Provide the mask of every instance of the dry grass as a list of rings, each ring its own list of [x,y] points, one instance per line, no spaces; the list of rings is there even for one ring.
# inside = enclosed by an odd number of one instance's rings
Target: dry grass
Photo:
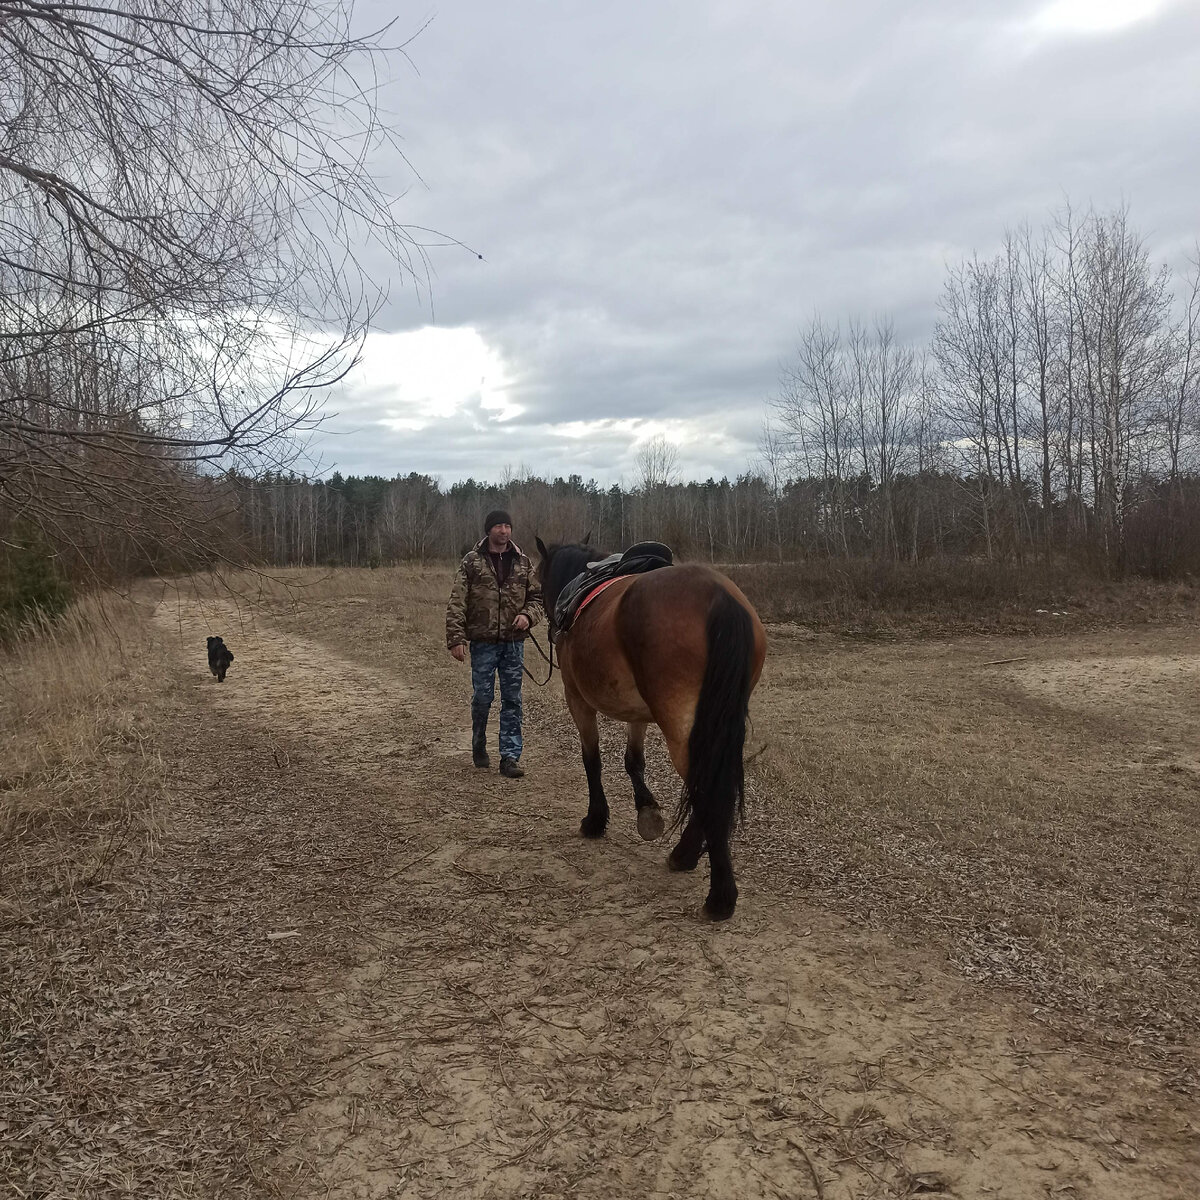
[[[473,1030],[498,1020],[504,1040],[542,1030],[554,1053],[499,1063],[493,1096],[528,1076],[529,1096],[549,1080],[509,1159],[511,1172],[546,1154],[544,1129],[559,1130],[563,1102],[551,1086],[578,1037],[581,1064],[606,1021],[656,1078],[705,1070],[687,1048],[650,1041],[636,999],[676,1004],[683,951],[632,902],[614,926],[545,909],[544,897],[572,889],[599,857],[530,807],[510,814],[524,834],[479,852],[473,777],[456,810],[438,789],[458,778],[439,742],[462,705],[466,678],[441,647],[440,628],[450,570],[253,572],[181,582],[180,596],[219,599],[248,623],[267,612],[280,640],[257,669],[277,671],[263,719],[206,676],[196,615],[182,617],[184,666],[171,666],[136,603],[98,600],[3,661],[0,904],[0,1190],[51,1197],[88,1194],[208,1196],[254,1191],[290,1103],[327,1102],[317,1140],[349,1136],[346,1163],[358,1166],[357,1136],[381,1096],[400,1114],[376,1113],[381,1131],[444,1094],[450,1110],[467,1084],[446,1072]],[[983,660],[1104,654],[1105,640],[966,640],[862,646],[780,625],[771,630],[771,666],[755,701],[753,792],[750,823],[737,844],[746,912],[829,906],[863,925],[942,950],[967,978],[1014,987],[1105,1055],[1156,1061],[1188,1087],[1200,1020],[1196,776],[1180,757],[1138,758],[1149,740],[1184,748],[1194,732],[1186,722],[1165,733],[1155,711],[1056,709]],[[526,689],[528,735],[556,787],[582,789],[573,734],[556,691]],[[370,668],[357,706],[317,698],[302,712],[314,643]],[[654,1136],[599,1078],[571,1114],[655,1151]],[[364,1021],[359,1052],[313,1066],[337,1041],[319,997],[348,987]],[[386,988],[346,961],[374,937],[405,962]],[[766,1097],[783,1095],[788,1081],[764,1076],[776,1057],[754,1054],[745,1078]],[[439,868],[416,840],[421,834],[477,847]],[[502,930],[482,914],[499,894],[528,917]],[[526,1007],[496,1018],[506,976],[516,970]],[[641,965],[614,983],[610,959],[624,937]],[[306,723],[305,711],[363,724],[354,737]],[[395,1059],[384,1057],[366,1019],[397,1026]],[[1185,655],[1200,654],[1200,637],[1166,629],[1154,635]],[[673,779],[653,738],[651,776],[666,800]],[[438,1127],[412,1119],[414,1155],[436,1145]],[[617,795],[619,733],[609,725],[605,738]],[[1184,692],[1161,695],[1162,710],[1195,711]],[[713,1058],[713,1089],[732,1070],[724,1050]],[[373,1094],[358,1090],[377,1064],[386,1077]],[[652,894],[658,878],[634,872],[628,884]],[[855,1117],[853,1128],[874,1139],[883,1126]],[[830,1159],[859,1149],[818,1142]],[[462,958],[470,938],[486,970]]]
[[[1200,617],[1200,581],[1190,578],[1165,582],[1142,578],[1119,581],[1101,579],[1067,562],[1032,561],[1025,564],[957,559],[892,564],[856,559],[719,565],[742,587],[765,621],[867,640],[941,637],[950,634],[1054,635],[1081,630],[1163,624]],[[392,600],[397,606],[417,608],[433,594],[441,604],[455,565],[433,563],[374,569],[278,568],[221,572],[187,577],[161,585],[157,595],[177,594],[183,599],[213,598],[228,601],[249,614],[258,606],[295,612],[343,599],[358,604]]]
[[[156,691],[161,661],[150,637],[145,608],[112,594],[97,594],[72,607],[56,624],[37,624],[0,663],[0,762],[0,967],[0,1181],[35,1187],[37,1155],[57,1141],[53,1131],[76,1126],[98,1094],[94,1069],[105,1054],[86,1040],[106,1007],[111,1017],[120,1011],[119,999],[103,981],[111,968],[89,954],[106,902],[127,884],[137,864],[153,850],[162,821],[163,766],[147,704]]]
[[[54,626],[39,629],[1,662],[0,825],[0,1194],[51,1197],[87,1195],[209,1196],[250,1193],[281,1113],[297,1098],[296,1062],[314,1037],[306,989],[319,972],[344,970],[348,930],[339,888],[327,889],[329,858],[361,863],[338,839],[373,845],[391,820],[390,807],[361,805],[362,821],[329,832],[327,783],[292,770],[282,792],[279,775],[291,756],[272,756],[210,704],[197,704],[196,689],[213,686],[195,630],[181,646],[135,600],[110,595],[91,598]],[[357,587],[321,572],[295,572],[281,581],[253,574],[180,583],[182,592],[231,596],[247,622],[273,603],[290,612],[300,595],[338,606]],[[269,940],[266,932],[294,925],[302,912],[309,932],[304,943]],[[376,579],[381,597],[407,594],[401,581]],[[173,590],[157,583],[136,589],[139,597],[156,601]],[[290,968],[307,953],[315,966]],[[318,946],[314,926],[329,929]],[[296,861],[305,872],[279,869]]]
[[[289,802],[321,812],[300,779],[282,796],[254,784],[262,776],[261,753],[228,735],[206,706],[195,706],[192,690],[209,682],[201,643],[181,667],[144,606],[109,594],[86,601],[55,626],[42,628],[3,661],[3,778],[0,807],[0,1194],[49,1198],[109,1195],[180,1197],[246,1194],[256,1171],[252,1155],[266,1153],[294,1080],[288,1070],[304,1042],[293,991],[280,988],[278,961],[284,952],[262,934],[293,919],[290,889],[261,876],[263,850],[281,861],[300,850],[302,818],[289,820]],[[328,850],[328,837],[308,849],[314,861]],[[226,769],[238,780],[234,789],[219,786]],[[339,950],[331,945],[322,960],[339,964]]]
[[[1159,691],[1160,708],[1139,713],[1095,695],[1067,694],[1063,705],[1030,696],[1014,673],[1100,651],[1110,640],[1098,635],[1078,646],[981,640],[929,645],[854,647],[775,630],[772,668],[756,700],[756,742],[768,745],[753,767],[756,797],[744,851],[774,889],[823,904],[899,936],[944,946],[951,961],[969,978],[1016,988],[1076,1033],[1166,1066],[1180,1087],[1196,1087],[1200,1020],[1200,826],[1195,801],[1198,773],[1191,758],[1193,723],[1176,724],[1170,714],[1182,696]],[[1162,642],[1185,660],[1200,652],[1200,639],[1167,631]],[[1111,648],[1113,671],[1138,672],[1138,659]],[[1016,653],[1019,668],[979,666]]]
[[[169,598],[175,594],[184,599],[219,599],[251,611],[262,605],[298,610],[314,603],[351,598],[357,601],[394,599],[399,604],[421,604],[433,592],[439,593],[443,582],[448,586],[453,568],[445,565],[431,565],[426,567],[409,566],[373,569],[363,568],[273,568],[262,570],[246,569],[188,576],[156,585],[155,592]]]
[[[1015,989],[1077,1034],[1130,1055],[1163,1063],[1180,1088],[1196,1085],[1195,1049],[1200,1026],[1200,823],[1194,802],[1198,773],[1180,760],[1193,736],[1187,727],[1166,729],[1160,712],[1195,711],[1189,697],[1156,691],[1162,710],[1137,714],[1102,701],[1075,712],[1030,697],[995,660],[1066,662],[1095,653],[1112,653],[1119,667],[1127,648],[1124,619],[1111,631],[1082,633],[1058,617],[1054,637],[961,638],[953,625],[932,641],[922,619],[898,627],[895,643],[869,644],[782,624],[769,627],[769,667],[755,699],[751,750],[768,745],[752,765],[750,819],[739,843],[745,878],[801,904],[821,904],[896,937],[943,947],[948,958],[970,979]],[[412,577],[401,571],[381,589],[277,604],[273,618],[296,635],[317,639],[366,664],[385,665],[407,655],[413,639],[438,641],[449,571]],[[526,721],[531,741],[572,761],[577,753],[570,722],[553,697],[526,686]],[[1142,625],[1147,648],[1200,654],[1200,639],[1187,640],[1175,626]],[[1140,584],[1112,589],[1111,612],[1136,615],[1147,594]],[[651,772],[669,797],[673,778],[656,735],[650,741]],[[607,722],[602,729],[609,762],[618,762],[623,731]],[[1187,589],[1161,588],[1163,616]],[[1141,760],[1155,740],[1179,751]],[[541,662],[531,653],[527,660],[541,678]]]
[[[53,896],[56,903],[68,903],[76,885],[98,885],[111,875],[120,857],[144,852],[158,828],[157,798],[161,793],[162,765],[147,730],[146,688],[157,665],[143,607],[107,592],[83,600],[55,623],[39,622],[0,664],[0,759],[4,764],[0,785],[1,904],[12,913]]]
[[[1025,564],[956,559],[899,564],[858,559],[730,566],[725,570],[738,582],[767,622],[800,624],[812,630],[834,632],[847,637],[882,639],[944,636],[949,633],[1054,634],[1081,629],[1151,624],[1193,619],[1200,613],[1200,589],[1194,579],[1166,582],[1144,579],[1109,581],[1088,574],[1068,563],[1035,561]]]
[[[98,1010],[120,1011],[104,979],[110,967],[88,954],[106,902],[127,884],[136,865],[153,849],[162,822],[163,766],[146,703],[156,693],[160,661],[149,634],[146,609],[112,594],[97,594],[72,607],[57,623],[32,626],[17,647],[0,661],[0,759],[5,764],[0,784],[0,1097],[0,1180],[33,1187],[37,1154],[57,1141],[52,1131],[76,1125],[97,1095],[87,1076],[104,1054],[80,1034],[95,1027]]]
[[[783,625],[771,627],[769,668],[756,699],[752,749],[769,744],[752,768],[750,819],[737,844],[744,924],[764,912],[817,925],[825,908],[846,916],[865,946],[887,940],[944,957],[987,996],[998,986],[1100,1073],[1131,1063],[1155,1068],[1181,1092],[1194,1088],[1200,1009],[1200,931],[1196,919],[1198,829],[1194,776],[1173,758],[1157,765],[1133,763],[1161,714],[1149,711],[1140,724],[1113,704],[1073,711],[1030,698],[1008,666],[982,667],[996,659],[1061,662],[1108,653],[1119,663],[1167,645],[1184,658],[1200,653],[1200,637],[1185,640],[1177,628],[1150,629],[1136,651],[1111,634],[1049,639],[962,638],[864,645]],[[468,929],[491,899],[532,907],[548,893],[557,862],[587,873],[603,853],[551,840],[583,812],[576,740],[558,694],[526,686],[526,730],[535,784],[578,801],[572,816],[496,843],[489,858],[454,861],[449,879],[412,854],[422,905],[405,900],[404,965],[389,988],[373,974],[350,992],[355,1042],[316,1122],[310,1156],[327,1181],[351,1175],[372,1141],[363,1121],[391,1131],[392,1111],[372,1114],[372,1104],[425,1105],[456,1120],[464,1108],[454,1089],[455,1071],[487,1074],[477,1044],[493,1023],[507,1038],[526,1018],[560,1034],[624,1037],[621,1013],[644,1013],[666,993],[681,1004],[691,1000],[668,929],[656,926],[637,943],[669,970],[642,998],[645,977],[621,979],[614,1003],[588,1006],[613,980],[578,978],[583,947],[622,961],[630,914],[600,930],[591,911],[564,934],[560,920],[522,920],[516,942],[493,930],[486,956]],[[277,607],[270,624],[308,647],[315,642],[382,674],[399,664],[434,706],[456,671],[439,645],[447,573],[393,607],[387,590]],[[859,1152],[885,1168],[902,1151],[885,1140],[898,1130],[864,1109],[822,1137],[820,1108],[805,1116],[810,1148],[842,1164]],[[543,1095],[556,1097],[513,1145],[513,1164],[553,1157],[541,1138],[564,1109],[552,1081],[585,1065],[596,1039],[574,1054],[570,1043],[556,1045]],[[485,959],[464,1005],[419,989],[415,981],[454,976],[469,936],[475,940],[468,959]],[[572,1118],[576,1123],[626,1120],[601,1079]],[[620,770],[621,730],[602,726],[611,799],[618,814],[626,788]],[[528,954],[532,1014],[504,1007],[504,984],[523,962]],[[768,1075],[776,1056],[764,1054],[739,1094],[768,1099],[789,1085]],[[542,1065],[526,1053],[517,1064],[505,1058],[487,1093],[501,1095]],[[649,776],[665,801],[675,790],[659,737],[651,735]],[[421,1013],[428,1025],[376,1041],[368,1031],[392,1027],[397,1012]],[[896,993],[880,992],[872,1005],[897,1004],[896,1021],[923,986],[910,980]],[[464,1130],[461,1157],[438,1163],[448,1179],[478,1157]],[[436,1158],[415,1133],[402,1158],[427,1168]],[[686,1068],[665,1058],[654,1071],[702,1077],[690,1049]],[[716,1054],[726,1077],[712,1080],[710,1095],[722,1095],[737,1057]],[[621,1145],[637,1153],[645,1121],[630,1120]],[[543,990],[572,997],[566,1008],[543,1006]],[[536,931],[561,948],[552,953],[526,945]],[[813,1072],[817,1091],[831,1078],[825,1064]],[[559,954],[575,964],[558,982]],[[621,887],[650,886],[637,871]],[[801,954],[803,942],[793,940],[779,954]],[[1184,697],[1159,695],[1165,711]]]

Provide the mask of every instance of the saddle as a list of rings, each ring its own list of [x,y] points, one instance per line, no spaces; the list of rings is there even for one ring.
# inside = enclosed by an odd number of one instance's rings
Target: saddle
[[[585,602],[599,587],[624,576],[639,574],[673,565],[673,554],[669,547],[659,542],[648,541],[634,544],[622,552],[614,553],[603,559],[587,564],[587,568],[564,586],[555,605],[553,616],[553,627],[556,637],[568,630]]]

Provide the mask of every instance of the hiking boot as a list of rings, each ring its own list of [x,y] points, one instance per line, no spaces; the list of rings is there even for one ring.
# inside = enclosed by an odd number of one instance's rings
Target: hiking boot
[[[473,764],[477,768],[490,768],[490,759],[487,749],[487,722],[486,714],[482,721],[473,716],[472,753]]]
[[[526,772],[519,765],[516,759],[506,756],[501,758],[499,773],[508,778],[522,778]]]

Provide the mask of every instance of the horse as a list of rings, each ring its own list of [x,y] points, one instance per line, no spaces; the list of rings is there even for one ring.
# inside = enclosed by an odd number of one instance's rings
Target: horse
[[[588,788],[588,808],[579,828],[584,837],[600,838],[606,830],[610,811],[602,784],[597,712],[628,724],[624,765],[633,785],[639,835],[647,841],[663,836],[664,824],[659,804],[645,782],[644,738],[648,724],[656,724],[663,734],[672,764],[683,784],[675,825],[683,830],[667,861],[673,871],[693,871],[707,848],[711,882],[703,912],[716,921],[733,915],[738,895],[729,843],[736,824],[744,814],[744,752],[749,698],[760,677],[766,653],[766,634],[756,611],[738,587],[721,572],[705,565],[673,565],[616,579],[581,608],[568,630],[557,633],[555,641],[568,709],[579,733]],[[582,543],[547,546],[537,537],[538,569],[547,614],[552,614],[562,589],[602,554]]]

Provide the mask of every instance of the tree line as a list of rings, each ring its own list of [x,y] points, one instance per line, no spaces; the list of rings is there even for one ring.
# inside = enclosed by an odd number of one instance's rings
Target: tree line
[[[373,566],[450,561],[480,540],[482,515],[502,505],[514,516],[514,541],[529,551],[536,535],[548,542],[588,540],[608,552],[647,539],[667,541],[680,559],[718,563],[781,562],[820,558],[878,558],[875,531],[882,507],[879,489],[865,473],[846,480],[809,477],[785,481],[777,491],[764,473],[748,472],[733,479],[667,484],[656,490],[616,484],[606,487],[576,476],[547,480],[531,476],[499,485],[466,480],[443,490],[435,479],[415,473],[399,478],[335,476],[323,481],[292,477],[227,479],[230,531],[228,558],[278,566]],[[995,520],[1014,493],[989,497],[986,478],[930,469],[915,474],[897,473],[891,481],[886,514],[894,562],[919,562],[931,559],[1011,559],[980,518],[980,497],[986,499]],[[1150,493],[1127,522],[1127,570],[1169,578],[1200,568],[1200,478],[1185,476]],[[1071,554],[1081,567],[1108,573],[1108,566],[1077,545]],[[1020,519],[1040,519],[1037,498],[1028,487],[1018,495],[1026,510]]]
[[[960,514],[973,528],[968,552],[1014,558],[1069,553],[1116,572],[1190,560],[1200,423],[1200,254],[1182,280],[1152,263],[1144,241],[1131,225],[1128,209],[1080,215],[1067,207],[1036,233],[1027,225],[1005,234],[1000,251],[990,259],[974,255],[948,269],[932,339],[923,347],[900,344],[888,319],[837,326],[817,315],[801,333],[795,359],[784,375],[763,446],[773,477],[805,475],[826,481],[820,533],[828,553],[851,553],[855,545],[883,558],[915,557],[924,541],[911,506],[940,500],[912,481],[949,477],[958,481]],[[939,528],[943,513],[928,511],[923,524]]]
[[[988,559],[1066,558],[1098,573],[1179,576],[1200,567],[1200,252],[1181,279],[1154,264],[1126,209],[1079,214],[1067,206],[1037,232],[1027,225],[1006,233],[994,257],[972,256],[948,268],[932,336],[924,346],[901,342],[890,318],[836,324],[817,314],[804,329],[769,407],[757,460],[735,479],[680,482],[677,449],[660,436],[642,448],[634,481],[605,487],[580,478],[511,477],[495,485],[468,480],[444,489],[431,477],[236,480],[248,552],[267,562],[363,564],[452,557],[478,537],[479,515],[498,504],[510,508],[520,537],[575,540],[590,531],[597,546],[617,548],[648,537],[668,541],[682,557],[720,562],[866,557],[890,563],[963,556]]]

